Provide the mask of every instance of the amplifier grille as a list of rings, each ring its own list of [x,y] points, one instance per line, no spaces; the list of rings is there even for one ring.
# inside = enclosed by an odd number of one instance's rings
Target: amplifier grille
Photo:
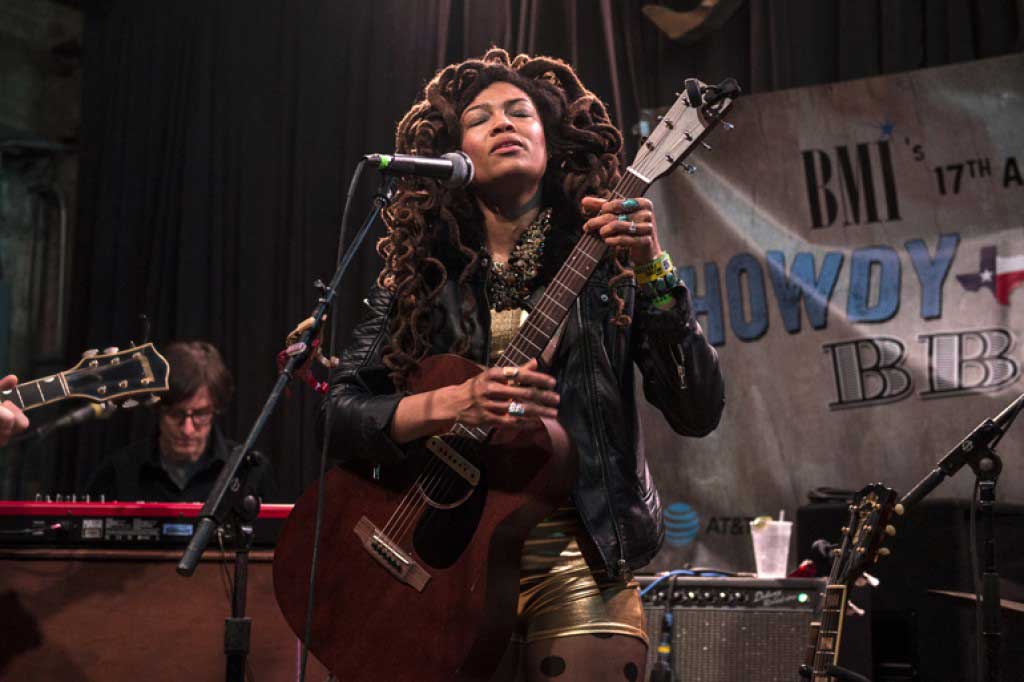
[[[802,662],[811,613],[803,610],[694,609],[673,607],[673,665],[679,682],[734,682],[738,680],[757,680],[761,682],[791,682],[798,677],[798,669]]]
[[[644,606],[645,631],[648,636],[647,663],[646,668],[647,682],[649,681],[654,664],[658,657],[658,646],[661,641],[664,625],[664,619],[666,607],[662,605],[645,605]]]

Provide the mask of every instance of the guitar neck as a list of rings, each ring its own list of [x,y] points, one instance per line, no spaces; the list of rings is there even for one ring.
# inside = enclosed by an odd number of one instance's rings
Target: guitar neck
[[[13,402],[17,406],[24,411],[62,400],[68,397],[70,393],[63,372],[20,384],[11,389],[0,392],[0,399]]]
[[[588,280],[607,251],[604,241],[590,233],[583,235],[545,291],[525,322],[497,362],[498,366],[520,365],[540,355],[555,334]],[[643,195],[652,183],[629,168],[612,192],[617,199]]]
[[[827,586],[818,629],[812,664],[813,669],[812,682],[833,682],[834,678],[829,673],[830,667],[838,664],[838,658],[848,592],[845,585],[839,584]]]
[[[598,264],[606,253],[607,247],[601,238],[588,233],[582,236],[536,305],[530,312],[525,322],[497,361],[495,366],[518,366],[540,356],[557,331]],[[638,174],[630,167],[611,193],[617,198],[641,197],[653,182]],[[483,443],[493,430],[480,427],[468,427],[457,422],[452,429],[455,433]]]
[[[821,624],[820,620],[815,620],[810,623],[807,642],[806,641],[804,656],[804,666],[808,669],[813,669],[815,658],[817,652],[818,636],[820,630]]]

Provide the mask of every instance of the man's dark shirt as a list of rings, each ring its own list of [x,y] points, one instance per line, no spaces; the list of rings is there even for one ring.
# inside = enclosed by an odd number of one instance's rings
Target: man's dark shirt
[[[205,451],[198,461],[184,489],[179,488],[161,464],[157,435],[133,443],[106,459],[95,473],[87,489],[88,494],[96,501],[102,493],[107,501],[133,502],[138,501],[163,502],[204,502],[211,492],[219,474],[237,444],[225,438],[218,428],[214,427]],[[276,489],[267,458],[258,452],[254,452],[258,462],[248,479],[263,502],[276,502]]]

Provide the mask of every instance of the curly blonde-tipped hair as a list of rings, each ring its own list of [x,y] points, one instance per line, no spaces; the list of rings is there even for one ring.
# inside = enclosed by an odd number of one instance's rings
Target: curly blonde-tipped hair
[[[507,82],[523,90],[533,101],[544,127],[549,162],[543,180],[544,203],[561,209],[572,224],[552,227],[579,231],[581,199],[588,195],[607,197],[620,177],[621,132],[611,124],[605,106],[598,97],[584,87],[571,65],[552,57],[519,55],[512,59],[503,49],[492,48],[481,59],[472,59],[445,67],[424,87],[423,98],[404,115],[396,131],[396,153],[438,156],[461,148],[461,113],[481,91],[496,82]],[[479,255],[483,240],[482,213],[465,189],[447,189],[431,179],[409,178],[401,180],[394,200],[384,213],[389,232],[377,245],[385,263],[377,282],[394,293],[395,310],[383,359],[396,386],[401,386],[430,349],[431,311],[450,273],[438,253],[444,243],[463,265],[457,275],[463,298],[462,333],[450,352],[463,353],[474,330],[472,314],[477,304],[469,282],[479,269]],[[621,324],[629,324],[622,314],[625,302],[616,294]],[[611,283],[630,273],[621,269]]]

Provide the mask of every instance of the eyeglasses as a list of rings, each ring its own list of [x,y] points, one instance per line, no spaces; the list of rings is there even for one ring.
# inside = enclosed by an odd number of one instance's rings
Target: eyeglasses
[[[185,420],[191,418],[192,422],[195,427],[203,427],[209,425],[217,412],[211,409],[198,411],[165,409],[163,415],[179,426],[184,424]]]

